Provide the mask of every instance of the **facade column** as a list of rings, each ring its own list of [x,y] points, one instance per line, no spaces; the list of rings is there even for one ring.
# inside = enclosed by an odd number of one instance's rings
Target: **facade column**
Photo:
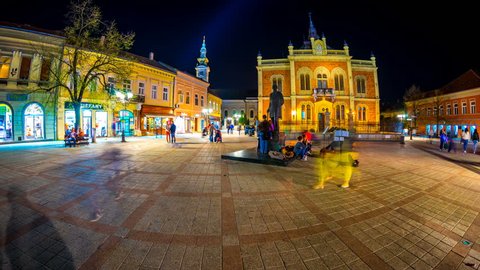
[[[257,115],[258,119],[261,119],[262,114],[264,114],[263,109],[263,83],[262,79],[263,77],[261,68],[258,68],[258,108]]]
[[[351,113],[352,119],[351,118],[352,126],[353,126],[355,114],[355,93],[353,76],[351,60],[351,56],[349,56],[347,62],[347,71],[349,90],[349,113]]]
[[[10,67],[9,76],[9,80],[7,84],[8,89],[9,88],[15,88],[17,85],[17,81],[19,77],[20,71],[20,66],[21,62],[22,52],[18,51],[13,51],[12,59]]]
[[[31,66],[28,85],[29,87],[33,87],[38,86],[38,82],[40,79],[41,69],[42,61],[42,57],[37,53],[36,52],[33,56]]]

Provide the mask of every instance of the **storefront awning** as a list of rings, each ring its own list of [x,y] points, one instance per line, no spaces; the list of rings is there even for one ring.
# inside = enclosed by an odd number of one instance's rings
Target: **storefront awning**
[[[146,116],[149,117],[174,117],[173,111],[171,107],[156,106],[148,105],[142,105],[141,114],[142,117]]]

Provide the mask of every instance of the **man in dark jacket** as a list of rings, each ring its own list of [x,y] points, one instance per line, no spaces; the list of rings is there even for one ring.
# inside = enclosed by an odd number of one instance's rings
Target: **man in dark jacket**
[[[174,123],[173,121],[170,127],[170,131],[171,141],[172,143],[176,143],[176,138],[175,134],[176,130],[176,125]]]

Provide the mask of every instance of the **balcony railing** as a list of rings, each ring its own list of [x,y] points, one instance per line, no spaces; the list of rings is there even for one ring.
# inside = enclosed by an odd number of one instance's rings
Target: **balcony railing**
[[[145,96],[143,95],[134,95],[130,100],[130,102],[139,103],[144,103],[145,101]]]

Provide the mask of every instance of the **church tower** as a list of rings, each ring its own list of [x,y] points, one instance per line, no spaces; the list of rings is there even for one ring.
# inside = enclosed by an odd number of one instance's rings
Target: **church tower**
[[[209,82],[209,76],[210,68],[208,65],[209,60],[206,56],[207,51],[206,46],[205,40],[205,36],[204,35],[202,46],[200,52],[200,56],[197,60],[197,64],[195,68],[196,70],[196,77],[201,79],[207,82]]]

